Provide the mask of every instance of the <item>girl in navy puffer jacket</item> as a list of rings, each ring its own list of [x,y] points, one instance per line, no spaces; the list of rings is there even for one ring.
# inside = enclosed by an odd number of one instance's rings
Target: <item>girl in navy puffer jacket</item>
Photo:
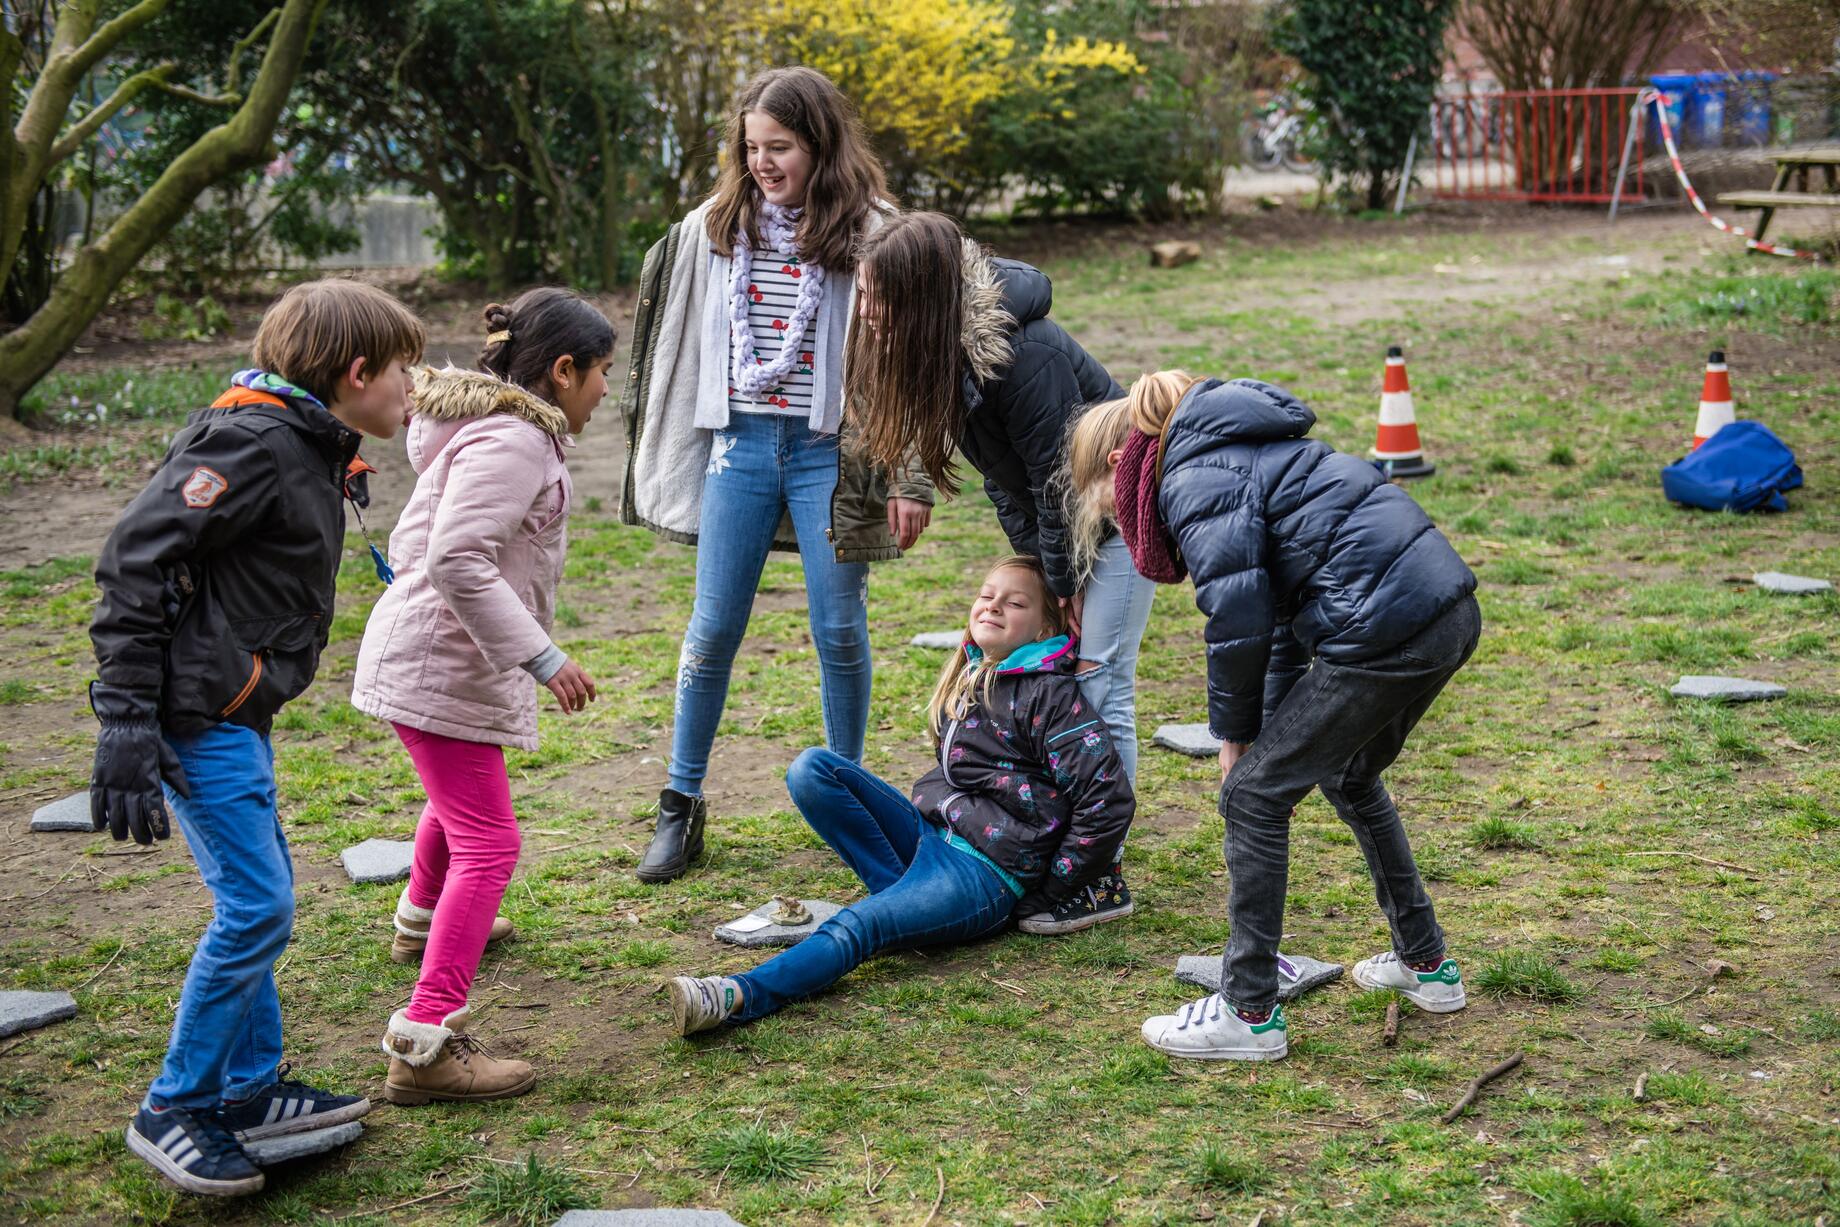
[[[1220,739],[1232,932],[1223,962],[1221,993],[1144,1023],[1145,1040],[1167,1053],[1200,1058],[1270,1060],[1286,1055],[1285,1023],[1277,1004],[1277,954],[1287,880],[1289,819],[1295,805],[1318,786],[1359,840],[1391,930],[1393,950],[1356,964],[1353,979],[1367,988],[1396,988],[1422,1009],[1449,1013],[1466,1004],[1461,979],[1416,868],[1400,818],[1380,779],[1431,702],[1474,650],[1481,630],[1473,574],[1413,500],[1364,461],[1307,438],[1315,415],[1282,388],[1252,380],[1199,380],[1176,370],[1140,377],[1126,399],[1094,407],[1078,425],[1070,446],[1070,480],[1089,525],[1115,520],[1142,575],[1169,584],[1193,575],[1197,604],[1206,617],[1210,730]]]

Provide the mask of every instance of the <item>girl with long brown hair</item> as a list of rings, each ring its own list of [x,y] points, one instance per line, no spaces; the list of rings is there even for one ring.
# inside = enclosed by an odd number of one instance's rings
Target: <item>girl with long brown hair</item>
[[[1069,607],[1078,638],[1078,677],[1087,702],[1106,724],[1131,781],[1136,774],[1135,668],[1155,586],[1138,576],[1114,532],[1081,553],[1068,549],[1061,474],[1067,429],[1087,404],[1123,396],[1123,391],[1099,363],[1049,317],[1052,289],[1047,277],[1025,263],[991,257],[944,215],[916,212],[897,218],[862,242],[857,272],[859,311],[865,325],[852,331],[845,368],[852,428],[873,463],[912,463],[945,492],[956,493],[955,450],[977,469],[1013,549],[1040,556],[1052,592]],[[1050,914],[1024,916],[1020,927],[1033,933],[1066,933],[1130,914],[1133,904],[1117,863],[1109,872]]]
[[[825,989],[862,962],[883,951],[974,940],[1002,931],[1011,916],[1049,910],[1104,873],[1134,814],[1134,799],[1105,728],[1084,705],[1074,675],[1067,612],[1047,587],[1045,571],[1034,557],[1004,557],[986,574],[967,615],[962,647],[946,662],[928,710],[935,763],[907,794],[829,750],[807,749],[787,771],[787,791],[812,828],[859,876],[871,894],[825,922],[809,938],[749,972],[733,976],[675,977],[668,985],[677,1029],[684,1036],[728,1022],[751,1021]]]
[[[841,447],[844,351],[854,312],[854,248],[892,213],[883,174],[848,103],[823,73],[792,66],[764,72],[747,84],[734,104],[716,189],[648,254],[642,277],[626,405],[630,447],[622,518],[698,548],[695,602],[680,659],[668,786],[661,792],[656,832],[637,872],[642,881],[661,882],[680,876],[702,852],[706,814],[703,783],[731,672],[769,550],[797,550],[803,563],[813,640],[819,658],[826,745],[849,760],[860,758],[866,731],[871,680],[866,604],[868,562],[899,557],[926,526],[933,494],[924,476],[874,468],[852,449]]]

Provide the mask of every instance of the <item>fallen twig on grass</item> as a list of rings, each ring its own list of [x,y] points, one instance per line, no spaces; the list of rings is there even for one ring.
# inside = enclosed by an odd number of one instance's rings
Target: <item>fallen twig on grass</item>
[[[1397,1042],[1400,1019],[1399,1003],[1395,1000],[1390,1002],[1387,1008],[1382,1038],[1383,1046],[1393,1047]]]
[[[1630,857],[1650,856],[1677,857],[1689,859],[1712,866],[1726,869],[1758,877],[1762,876],[1760,871],[1744,866],[1699,855],[1691,852],[1668,850],[1643,850],[1627,852],[1622,855]]]
[[[1469,1107],[1474,1103],[1482,1088],[1487,1084],[1513,1070],[1522,1063],[1525,1054],[1518,1052],[1482,1074],[1472,1081],[1461,1098],[1442,1118],[1442,1123],[1448,1124],[1456,1120]]]
[[[113,966],[124,950],[128,947],[129,943],[124,940],[117,948],[103,967],[71,991],[74,993],[82,990],[92,983]]]
[[[471,1185],[473,1181],[469,1179],[442,1188],[416,1198],[400,1202],[375,1210],[358,1210],[342,1216],[332,1221],[343,1221],[354,1218],[379,1216],[395,1210],[420,1204],[454,1192]]]
[[[1702,992],[1711,987],[1712,979],[1707,980],[1677,997],[1666,1001],[1625,1006],[1611,1006],[1612,1009],[1620,1011],[1635,1011],[1662,1008],[1678,1004]]]
[[[945,1193],[945,1180],[942,1166],[936,1164],[936,1172],[938,1180],[938,1192],[935,1200],[928,1215],[920,1227],[929,1227],[935,1218],[942,1203]]]
[[[1646,1089],[1650,1076],[1649,1072],[1643,1072],[1638,1078],[1633,1089],[1632,1099],[1637,1102],[1643,1102],[1646,1097]]]

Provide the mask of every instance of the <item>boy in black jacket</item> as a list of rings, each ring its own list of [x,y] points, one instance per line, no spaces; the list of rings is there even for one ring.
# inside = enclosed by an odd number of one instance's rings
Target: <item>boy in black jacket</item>
[[[280,1008],[271,969],[290,937],[294,903],[291,859],[277,814],[270,730],[275,713],[310,684],[328,635],[345,528],[343,499],[361,497],[360,435],[389,439],[407,418],[409,366],[425,342],[422,324],[394,297],[352,281],[325,280],[294,287],[266,312],[253,344],[254,369],[241,371],[213,406],[195,413],[175,438],[159,471],[122,514],[96,565],[100,597],[90,632],[100,668],[89,695],[101,725],[90,790],[94,828],[147,844],[170,835],[166,803],[177,816],[216,908],[186,975],[164,1064],[127,1131],[128,1146],[181,1189],[231,1196],[260,1190],[264,1177],[242,1148],[245,1141],[344,1123],[368,1112],[369,1100],[320,1091],[283,1076]]]

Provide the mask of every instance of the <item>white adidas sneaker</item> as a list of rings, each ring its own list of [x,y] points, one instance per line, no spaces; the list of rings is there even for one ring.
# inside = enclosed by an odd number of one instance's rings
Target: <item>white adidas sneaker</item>
[[[1220,995],[1216,994],[1185,1004],[1176,1014],[1150,1017],[1142,1024],[1142,1037],[1151,1047],[1173,1056],[1206,1060],[1276,1061],[1285,1058],[1288,1052],[1287,1026],[1281,1006],[1274,1006],[1270,1016],[1264,1023],[1247,1023]]]
[[[1446,958],[1433,972],[1419,972],[1402,961],[1396,953],[1389,951],[1355,963],[1352,971],[1352,980],[1365,989],[1386,989],[1399,992],[1420,1009],[1434,1013],[1451,1013],[1465,1008],[1467,1000],[1458,965],[1454,959]]]

